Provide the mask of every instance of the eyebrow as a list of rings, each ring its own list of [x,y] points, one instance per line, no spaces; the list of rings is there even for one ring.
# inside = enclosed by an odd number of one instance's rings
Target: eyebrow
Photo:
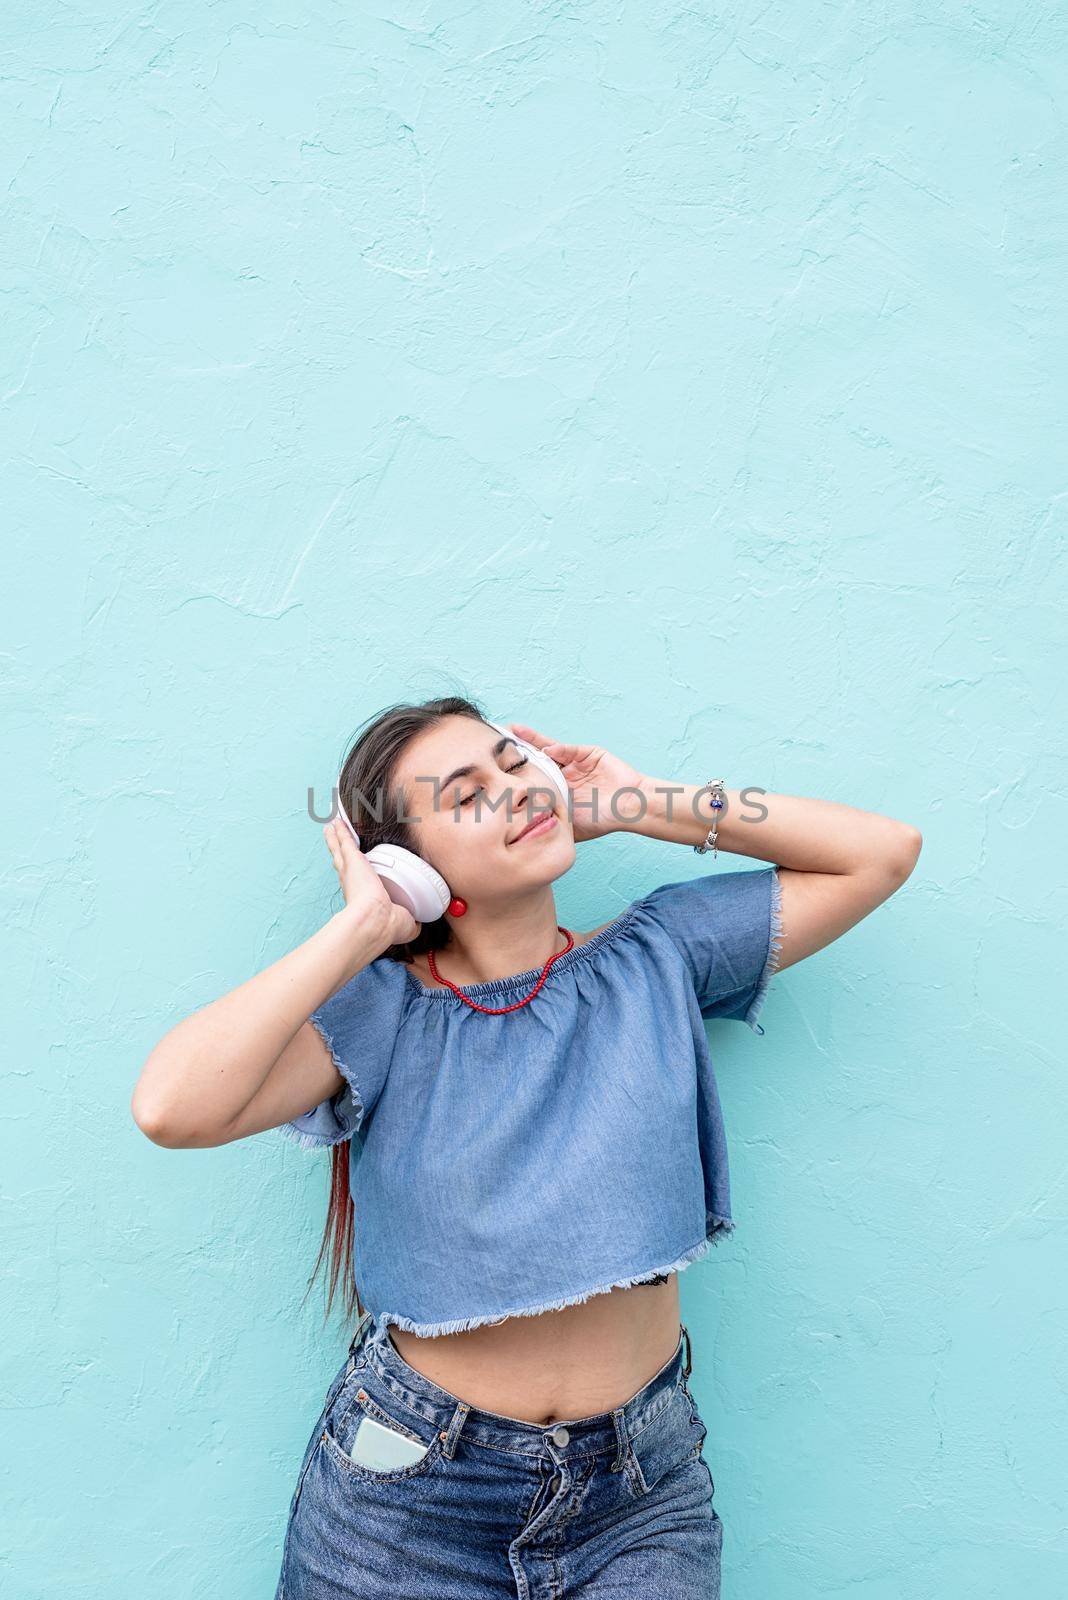
[[[455,780],[475,773],[479,769],[474,765],[467,765],[456,769],[442,780],[441,787],[445,788]],[[495,743],[490,752],[490,757],[495,758],[510,744],[516,744],[515,739],[510,736],[506,736]]]

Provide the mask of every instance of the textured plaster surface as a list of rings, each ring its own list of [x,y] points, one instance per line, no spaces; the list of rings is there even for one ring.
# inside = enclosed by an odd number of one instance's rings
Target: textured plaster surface
[[[325,796],[349,730],[391,700],[467,687],[496,715],[606,745],[657,775],[832,797],[917,822],[926,846],[910,884],[841,941],[772,981],[763,1036],[710,1024],[731,1146],[735,1234],[680,1279],[724,1538],[724,1595],[733,1600],[1054,1600],[1068,1591],[1065,1078],[1056,981],[1064,939],[1066,16],[1053,4],[671,5],[98,5],[8,7],[2,63],[4,503],[4,976],[1,1590],[15,1598],[259,1600],[272,1592],[300,1453],[347,1337],[302,1295],[324,1219],[326,1162],[271,1136],[195,1153],[156,1148],[131,1123],[128,1097],[146,1054],[169,1027],[292,949],[339,904],[305,790]],[[656,882],[700,868],[689,851],[624,836],[584,848],[558,895],[564,924],[594,928]]]

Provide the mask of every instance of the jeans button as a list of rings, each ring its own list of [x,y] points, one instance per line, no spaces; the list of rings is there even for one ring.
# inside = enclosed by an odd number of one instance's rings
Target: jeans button
[[[562,1448],[568,1444],[570,1436],[566,1427],[561,1426],[554,1429],[550,1437],[557,1446]]]

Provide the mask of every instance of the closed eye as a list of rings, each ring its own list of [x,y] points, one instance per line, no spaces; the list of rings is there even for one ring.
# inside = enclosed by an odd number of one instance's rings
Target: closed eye
[[[528,763],[529,758],[524,758],[514,766],[506,769],[507,772],[512,773],[519,770]],[[480,790],[476,789],[473,793],[459,802],[461,807],[467,805],[476,798]]]

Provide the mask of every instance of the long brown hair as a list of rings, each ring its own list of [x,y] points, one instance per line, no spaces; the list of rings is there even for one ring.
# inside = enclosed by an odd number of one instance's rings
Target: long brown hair
[[[482,709],[468,696],[452,695],[417,703],[398,703],[375,715],[358,733],[342,763],[338,783],[341,802],[360,837],[360,851],[368,852],[380,843],[391,843],[420,855],[416,830],[405,819],[408,812],[402,791],[393,782],[398,760],[413,737],[449,716],[466,716],[488,725]],[[349,1180],[351,1139],[331,1147],[331,1182],[326,1221],[319,1253],[304,1296],[308,1293],[328,1252],[330,1256],[329,1291],[325,1314],[328,1318],[339,1278],[343,1273],[346,1282],[345,1311],[349,1320],[364,1315],[353,1271],[353,1211]],[[449,925],[444,915],[432,922],[420,925],[417,936],[409,943],[389,946],[382,957],[409,963],[415,955],[444,948],[451,938]]]

